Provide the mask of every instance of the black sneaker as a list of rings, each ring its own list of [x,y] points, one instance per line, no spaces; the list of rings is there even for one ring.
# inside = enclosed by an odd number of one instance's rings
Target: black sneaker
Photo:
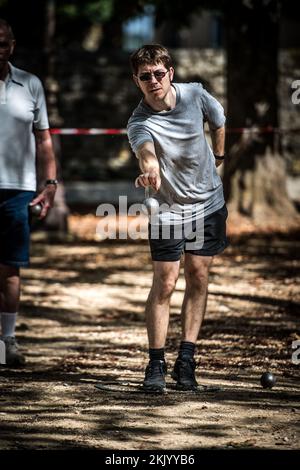
[[[165,376],[167,372],[167,366],[165,361],[159,360],[151,360],[147,366],[145,372],[145,378],[143,384],[143,389],[145,392],[154,393],[152,392],[159,393],[163,393],[166,391],[166,387]]]
[[[196,364],[194,359],[190,357],[178,357],[176,360],[173,371],[172,370],[171,377],[177,381],[176,388],[180,390],[184,390],[186,391],[193,390],[197,390],[198,384],[195,378],[195,372]]]

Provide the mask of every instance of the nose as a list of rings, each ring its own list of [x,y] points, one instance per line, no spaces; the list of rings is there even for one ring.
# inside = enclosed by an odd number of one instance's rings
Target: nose
[[[154,80],[155,84],[157,82],[157,78],[155,77],[154,73],[151,73],[151,77],[149,81],[151,84]]]

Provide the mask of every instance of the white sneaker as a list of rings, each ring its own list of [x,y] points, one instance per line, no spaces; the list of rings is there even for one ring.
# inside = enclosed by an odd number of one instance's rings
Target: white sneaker
[[[14,336],[10,336],[8,337],[2,337],[2,341],[5,343],[6,351],[6,365],[11,366],[20,366],[24,365],[26,360],[25,359],[24,355],[19,351],[19,346]]]

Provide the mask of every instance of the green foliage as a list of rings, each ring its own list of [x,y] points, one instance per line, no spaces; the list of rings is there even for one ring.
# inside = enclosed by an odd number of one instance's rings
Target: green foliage
[[[83,2],[75,0],[73,1],[68,1],[62,2],[57,6],[59,14],[61,14],[72,20],[73,19],[83,18],[87,20],[92,23],[103,23],[111,19],[114,11],[114,0],[95,0]]]
[[[88,2],[85,7],[86,11],[86,15],[90,20],[94,21],[103,22],[107,21],[111,18],[113,11],[113,0],[97,0],[99,1]]]
[[[69,3],[65,5],[61,5],[58,10],[59,12],[59,13],[63,14],[71,19],[77,18],[77,16],[79,16],[78,6],[74,5],[76,4],[71,4]]]

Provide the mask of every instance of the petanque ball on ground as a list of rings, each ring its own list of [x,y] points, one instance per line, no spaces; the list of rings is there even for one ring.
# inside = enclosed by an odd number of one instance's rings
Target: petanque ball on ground
[[[268,372],[265,372],[261,375],[260,382],[263,388],[267,388],[271,389],[275,384],[276,383],[276,379],[274,375],[270,372],[266,371]]]

